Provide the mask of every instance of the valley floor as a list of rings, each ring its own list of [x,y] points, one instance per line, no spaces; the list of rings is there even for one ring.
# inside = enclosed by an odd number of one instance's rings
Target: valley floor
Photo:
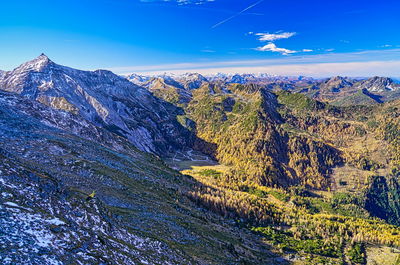
[[[335,181],[332,190],[327,191],[311,190],[310,192],[315,194],[319,197],[312,198],[305,196],[295,196],[280,189],[261,187],[253,187],[246,191],[238,190],[227,187],[218,182],[218,177],[231,168],[228,166],[219,164],[205,155],[198,152],[190,151],[184,154],[177,154],[174,158],[167,161],[168,164],[185,175],[189,175],[202,184],[219,190],[225,193],[231,193],[238,198],[242,197],[244,193],[253,197],[260,203],[273,206],[284,211],[294,211],[299,207],[304,207],[304,205],[295,205],[294,201],[302,198],[310,201],[312,205],[306,205],[313,209],[310,215],[328,215],[337,216],[342,218],[358,216],[364,218],[368,218],[366,212],[356,212],[361,209],[351,209],[354,205],[347,204],[342,207],[336,205],[332,205],[333,198],[338,196],[334,194],[343,194],[354,193],[357,189],[356,185],[364,185],[359,180],[371,172],[360,170],[350,166],[345,166],[335,169],[332,176]],[[393,265],[400,264],[400,247],[391,247],[378,244],[369,243],[362,246],[363,250],[359,253],[355,253],[351,244],[344,244],[338,252],[336,257],[332,253],[326,254],[321,250],[319,255],[317,250],[310,251],[309,246],[285,246],[291,241],[301,244],[295,233],[297,224],[295,224],[285,227],[278,225],[272,225],[268,228],[275,230],[272,234],[266,232],[264,240],[266,244],[274,246],[272,251],[278,255],[282,255],[292,264],[298,265],[315,264],[357,264],[380,265]],[[283,240],[277,240],[279,234],[283,235],[287,231],[287,238]],[[246,228],[255,231],[259,230],[251,225],[246,225]],[[324,248],[324,244],[318,247]],[[311,211],[306,211],[308,215]],[[344,180],[347,184],[343,185]]]

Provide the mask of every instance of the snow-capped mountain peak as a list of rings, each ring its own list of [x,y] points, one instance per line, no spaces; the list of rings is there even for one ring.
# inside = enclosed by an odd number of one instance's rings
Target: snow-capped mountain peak
[[[51,64],[55,64],[43,53],[41,55],[34,59],[23,64],[16,69],[14,70],[29,71],[33,71],[40,72],[47,66]]]
[[[376,92],[395,91],[400,90],[400,85],[395,83],[392,79],[385,77],[380,77],[376,76],[360,82],[359,81],[358,87],[361,89],[366,89],[370,92]]]

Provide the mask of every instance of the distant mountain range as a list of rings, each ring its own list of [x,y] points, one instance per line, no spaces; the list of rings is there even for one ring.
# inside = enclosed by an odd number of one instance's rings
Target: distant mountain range
[[[272,91],[284,90],[302,93],[312,98],[331,103],[335,105],[372,104],[380,103],[398,98],[400,97],[400,84],[392,79],[385,77],[357,78],[342,77],[338,76],[330,78],[320,79],[315,79],[301,76],[295,77],[274,76],[266,74],[224,74],[220,73],[208,76],[204,76],[194,73],[179,75],[170,75],[166,74],[157,76],[143,76],[134,74],[127,76],[128,80],[138,85],[146,87],[154,91],[162,87],[170,86],[169,89],[174,89],[185,98],[190,90],[198,88],[203,84],[216,84],[220,86],[226,86],[230,84],[255,84],[264,86]]]

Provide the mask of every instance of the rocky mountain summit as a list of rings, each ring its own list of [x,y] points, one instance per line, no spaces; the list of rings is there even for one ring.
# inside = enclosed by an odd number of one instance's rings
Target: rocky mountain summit
[[[354,82],[352,79],[338,76],[334,77],[333,77],[324,82],[320,85],[320,89],[324,91],[331,92],[340,92],[341,90],[350,88],[353,86]]]
[[[207,78],[200,74],[196,73],[189,73],[182,75],[174,79],[183,86],[183,88],[187,89],[188,90],[197,89],[201,87],[203,85],[209,82]]]
[[[133,83],[137,85],[143,85],[143,84],[151,79],[151,77],[147,76],[140,75],[138,74],[133,74],[135,73],[128,75],[126,78]]]

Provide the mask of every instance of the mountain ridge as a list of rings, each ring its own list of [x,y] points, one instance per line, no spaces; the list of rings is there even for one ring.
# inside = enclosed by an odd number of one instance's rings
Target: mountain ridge
[[[344,77],[339,76],[328,78],[321,78],[317,79],[300,76],[296,77],[286,76],[275,76],[261,73],[255,74],[227,74],[217,73],[219,74],[205,76],[201,84],[204,85],[217,85],[225,88],[231,84],[254,84],[264,86],[272,91],[279,90],[285,90],[302,93],[308,96],[322,101],[340,105],[347,104],[347,105],[362,104],[374,104],[389,101],[400,97],[400,84],[395,82],[393,79],[385,77],[372,77],[366,78]],[[195,73],[189,74],[175,75],[164,74],[155,76],[162,82],[164,82],[171,86],[170,90],[176,89],[179,95],[185,85],[185,75],[199,75]],[[161,85],[149,85],[155,90],[160,89]],[[188,91],[199,88],[202,85],[198,86],[184,90]],[[145,82],[139,84],[148,88],[149,84]],[[151,78],[151,76],[140,76],[141,79]],[[348,98],[352,95],[353,101]]]
[[[141,150],[159,154],[164,153],[173,146],[189,146],[188,138],[184,128],[179,125],[175,118],[174,113],[180,113],[179,109],[156,98],[147,90],[130,82],[129,81],[106,70],[86,71],[77,70],[55,64],[47,56],[43,55],[18,67],[12,71],[6,72],[0,80],[0,88],[6,91],[20,94],[28,98],[36,100],[55,109],[60,109],[83,117],[88,121],[96,125],[113,131],[127,138]]]

